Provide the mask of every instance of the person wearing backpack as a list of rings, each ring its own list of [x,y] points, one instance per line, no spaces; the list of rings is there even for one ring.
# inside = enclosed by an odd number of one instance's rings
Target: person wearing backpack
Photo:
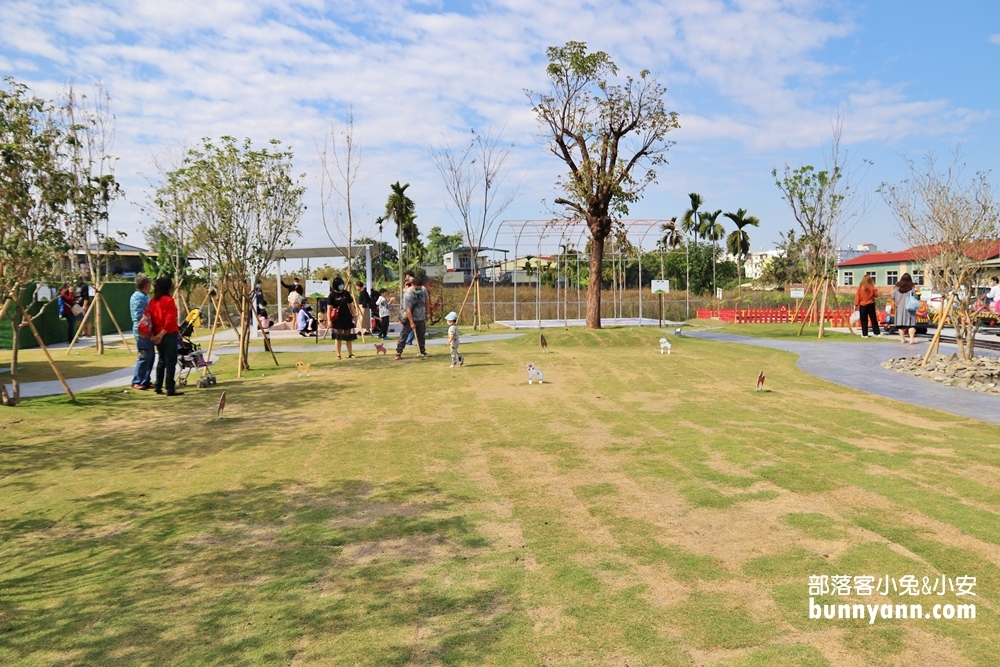
[[[152,341],[156,347],[158,354],[157,370],[154,386],[155,393],[162,394],[165,385],[167,396],[178,396],[183,394],[175,389],[179,328],[177,319],[178,315],[176,304],[171,295],[173,288],[172,280],[168,277],[160,277],[155,282],[153,291],[154,295],[146,309],[152,324]]]
[[[151,281],[147,276],[139,274],[135,279],[135,290],[129,302],[134,334],[138,351],[138,356],[132,381],[132,390],[146,390],[153,387],[151,376],[155,359],[155,347],[151,338],[151,332],[146,329],[150,324],[148,316],[141,332],[140,325],[146,313],[150,299],[148,295],[151,289]]]

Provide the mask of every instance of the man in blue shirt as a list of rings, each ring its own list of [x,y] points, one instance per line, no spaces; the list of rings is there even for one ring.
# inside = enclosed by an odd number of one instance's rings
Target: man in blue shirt
[[[133,332],[138,350],[138,357],[132,382],[132,388],[136,390],[145,390],[152,387],[151,376],[155,358],[155,347],[151,339],[139,336],[138,326],[149,303],[149,293],[151,289],[151,281],[147,276],[139,274],[135,279],[135,291],[130,299],[130,310],[133,326]]]

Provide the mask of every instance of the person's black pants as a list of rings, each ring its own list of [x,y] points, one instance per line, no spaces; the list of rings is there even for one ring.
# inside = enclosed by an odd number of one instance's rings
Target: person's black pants
[[[880,335],[880,331],[877,319],[876,303],[859,306],[860,319],[863,336],[867,336],[870,322],[874,335]]]
[[[425,354],[425,321],[414,321],[414,330],[419,349],[421,355]],[[396,354],[401,355],[411,332],[409,321],[403,321],[401,334],[396,347]]]
[[[175,389],[175,377],[178,354],[178,333],[171,333],[163,336],[157,347],[158,357],[154,390],[160,390],[165,386],[167,393],[173,393]]]
[[[379,329],[379,335],[384,338],[388,336],[390,321],[389,316],[385,316],[380,318]]]
[[[74,326],[76,318],[75,315],[70,314],[66,316],[67,324],[68,327],[67,342],[68,343],[72,342],[74,336],[75,328]]]

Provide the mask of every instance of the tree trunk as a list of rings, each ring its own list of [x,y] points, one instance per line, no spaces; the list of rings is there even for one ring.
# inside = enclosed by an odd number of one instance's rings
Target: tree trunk
[[[602,328],[601,317],[601,283],[605,236],[599,237],[593,234],[591,243],[590,260],[590,278],[588,282],[586,319],[586,328],[597,329]]]
[[[18,371],[18,367],[20,343],[20,316],[16,307],[21,297],[19,288],[13,292],[15,302],[10,317],[13,335],[12,340],[10,373],[12,389],[7,398],[6,406],[13,407],[19,404],[20,388],[20,383]]]
[[[249,322],[246,316],[246,297],[242,296],[240,303],[240,326],[239,339],[238,362],[238,372],[237,377],[242,378],[244,369],[246,368],[246,358],[248,351],[247,339],[246,336],[248,332]]]
[[[819,313],[819,323],[818,338],[823,339],[825,332],[825,315],[829,282],[830,282],[828,278],[824,278],[822,292],[822,296]]]

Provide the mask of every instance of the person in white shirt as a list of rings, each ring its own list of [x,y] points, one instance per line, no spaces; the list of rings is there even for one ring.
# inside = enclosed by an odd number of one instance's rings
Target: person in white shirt
[[[379,325],[377,333],[378,337],[384,340],[388,340],[388,335],[390,312],[390,306],[391,302],[387,297],[387,289],[384,288],[379,290],[379,296],[376,302],[376,306],[379,319]]]
[[[991,286],[985,297],[985,306],[994,312],[1000,312],[997,310],[1000,305],[1000,280],[996,277],[990,278]]]

